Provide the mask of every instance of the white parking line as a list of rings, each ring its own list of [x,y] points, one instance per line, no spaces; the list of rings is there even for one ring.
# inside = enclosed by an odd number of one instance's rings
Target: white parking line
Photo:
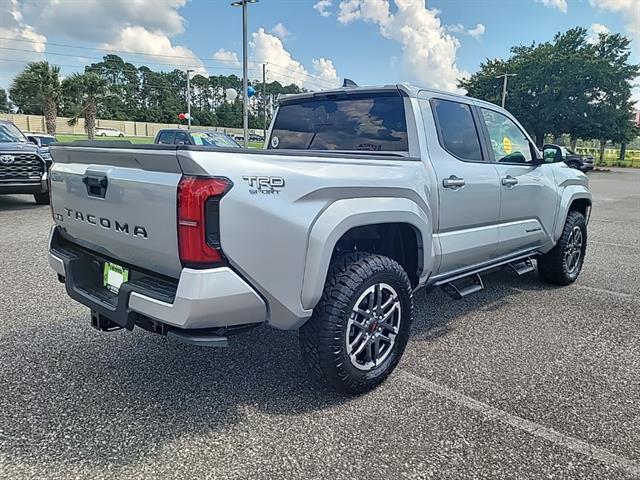
[[[566,435],[547,427],[499,409],[416,375],[403,370],[399,373],[398,377],[429,392],[445,398],[459,405],[479,412],[487,417],[511,426],[559,446],[564,447],[598,461],[619,467],[634,476],[640,477],[640,463],[631,459],[617,455],[607,450],[586,442]]]
[[[640,246],[636,245],[631,245],[614,243],[589,240],[589,243],[609,246],[626,248],[635,249],[640,249]]]
[[[608,294],[611,295],[626,299],[636,300],[640,300],[640,298],[636,295],[630,294],[602,288],[578,284],[574,284],[573,287],[574,288],[582,289],[598,293]]]

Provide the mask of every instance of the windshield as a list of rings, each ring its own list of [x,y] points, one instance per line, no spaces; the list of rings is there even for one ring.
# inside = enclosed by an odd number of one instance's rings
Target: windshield
[[[274,149],[370,151],[375,152],[383,151],[408,152],[407,128],[403,98],[396,92],[384,92],[382,93],[354,94],[331,98],[313,98],[285,103],[279,107],[268,148]]]
[[[52,144],[56,143],[56,139],[52,137],[39,137],[40,142],[41,146],[48,146]]]
[[[223,133],[217,132],[195,132],[191,133],[191,137],[195,145],[210,146],[232,148],[238,148],[239,146],[236,142],[227,135]]]
[[[10,123],[0,123],[0,143],[25,143],[27,140],[20,130],[14,125]]]

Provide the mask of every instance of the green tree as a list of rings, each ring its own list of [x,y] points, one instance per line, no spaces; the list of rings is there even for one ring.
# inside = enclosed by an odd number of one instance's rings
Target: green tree
[[[594,138],[615,141],[633,134],[628,125],[628,119],[632,112],[630,81],[639,73],[638,66],[629,63],[629,40],[621,35],[601,35],[596,43],[588,42],[586,29],[578,27],[556,35],[552,41],[526,46],[516,46],[511,49],[511,55],[507,60],[488,59],[475,74],[459,82],[460,87],[465,88],[469,95],[499,104],[501,93],[501,81],[495,77],[504,73],[516,73],[516,77],[510,77],[506,107],[518,118],[534,137],[537,145],[542,146],[546,135],[560,136],[564,134],[570,134],[572,145],[579,138]]]
[[[108,88],[109,94],[100,105],[100,115],[110,119],[119,120],[130,120],[135,118],[140,112],[139,98],[139,90],[140,82],[138,69],[133,64],[126,62],[120,57],[116,55],[110,54],[104,56],[102,61],[85,67],[85,72],[95,73],[105,80]]]
[[[28,113],[44,114],[47,132],[55,136],[57,111],[61,93],[60,67],[51,65],[45,61],[31,63],[15,78],[10,87],[10,96],[21,112]]]
[[[63,82],[63,89],[66,96],[75,107],[75,115],[68,121],[69,125],[75,125],[81,116],[85,119],[85,132],[90,140],[95,139],[95,127],[98,109],[101,102],[106,98],[108,93],[107,82],[101,77],[95,73],[90,72],[82,74],[76,73],[66,78]]]
[[[7,113],[11,111],[11,105],[8,98],[6,91],[4,89],[0,88],[0,113]]]

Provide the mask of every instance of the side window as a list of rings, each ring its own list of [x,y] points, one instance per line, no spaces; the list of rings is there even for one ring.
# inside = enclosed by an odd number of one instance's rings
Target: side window
[[[169,145],[173,144],[174,133],[169,131],[166,131],[161,133],[158,139],[158,144],[162,144]]]
[[[518,126],[510,119],[504,115],[494,111],[482,108],[481,110],[487,127],[496,162],[515,163],[531,163],[533,158],[531,150],[531,146],[527,138]]]
[[[461,160],[478,161],[482,161],[483,159],[478,133],[470,106],[462,103],[447,100],[433,99],[431,102],[432,108],[438,128],[438,134],[441,145],[445,150]]]
[[[175,135],[175,144],[182,145],[188,145],[192,142],[190,142],[188,134],[184,132],[176,132]]]

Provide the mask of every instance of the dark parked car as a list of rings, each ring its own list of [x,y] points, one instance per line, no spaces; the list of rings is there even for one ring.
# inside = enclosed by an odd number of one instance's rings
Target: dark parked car
[[[594,157],[589,155],[581,155],[563,146],[549,144],[545,144],[543,148],[544,156],[546,158],[552,158],[557,161],[563,161],[570,167],[585,172],[594,169]]]
[[[48,170],[48,164],[42,156],[38,146],[28,141],[24,134],[12,122],[0,120],[0,194],[33,194],[36,202],[40,204],[49,204],[49,196],[47,180]]]
[[[35,133],[25,132],[25,135],[30,142],[38,146],[42,157],[47,163],[47,166],[50,166],[51,162],[51,157],[49,148],[53,144],[57,143],[57,138],[53,135],[42,133]]]
[[[221,132],[210,130],[195,130],[173,129],[163,129],[157,133],[154,144],[175,145],[185,145],[206,146],[230,148],[240,148],[240,145],[234,141],[231,137]]]

